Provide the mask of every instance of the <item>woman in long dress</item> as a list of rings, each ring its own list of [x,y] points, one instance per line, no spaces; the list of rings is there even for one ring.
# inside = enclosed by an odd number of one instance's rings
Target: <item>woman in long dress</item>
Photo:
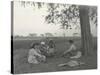
[[[38,43],[34,43],[29,51],[28,61],[29,63],[38,64],[41,62],[45,62],[46,61],[46,57],[43,55],[42,55],[40,50],[39,49],[40,44]]]

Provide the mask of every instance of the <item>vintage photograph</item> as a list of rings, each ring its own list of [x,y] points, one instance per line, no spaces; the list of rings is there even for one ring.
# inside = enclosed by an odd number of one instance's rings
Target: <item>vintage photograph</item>
[[[73,4],[59,3],[48,3],[42,2],[24,1],[12,1],[11,4],[11,30],[11,72],[14,74],[33,73],[51,72],[62,71],[68,71],[93,69],[97,69],[97,25],[98,27],[97,20],[97,6],[77,5]]]

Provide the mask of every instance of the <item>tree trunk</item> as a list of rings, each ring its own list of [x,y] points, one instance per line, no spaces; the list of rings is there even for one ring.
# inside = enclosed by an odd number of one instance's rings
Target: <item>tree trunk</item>
[[[88,14],[89,10],[89,6],[79,6],[80,22],[81,28],[81,33],[82,45],[82,49],[83,55],[88,56],[86,55],[90,55],[93,51],[92,38],[90,26],[89,19],[89,15]]]

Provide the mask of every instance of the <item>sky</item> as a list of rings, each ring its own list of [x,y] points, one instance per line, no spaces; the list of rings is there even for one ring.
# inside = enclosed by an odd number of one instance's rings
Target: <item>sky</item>
[[[39,9],[36,7],[34,7],[28,6],[24,8],[19,2],[14,2],[14,27],[13,25],[14,29],[14,35],[21,35],[26,36],[30,33],[37,33],[38,35],[46,33],[49,33],[47,32],[51,33],[56,36],[63,36],[63,34],[64,32],[66,36],[73,36],[73,33],[78,33],[79,35],[81,34],[80,29],[81,28],[76,29],[73,29],[69,30],[71,29],[66,30],[60,29],[60,26],[59,25],[49,24],[46,23],[44,17],[45,19],[45,15],[47,15],[47,8],[48,7],[44,6],[40,9]],[[93,25],[92,21],[91,24],[91,31],[94,36],[96,36],[96,34],[97,34],[95,25]],[[72,27],[74,28],[74,26]]]

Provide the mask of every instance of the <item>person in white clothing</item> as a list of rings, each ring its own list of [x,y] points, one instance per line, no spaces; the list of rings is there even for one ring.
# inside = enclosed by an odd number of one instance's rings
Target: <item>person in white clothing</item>
[[[69,40],[69,42],[70,46],[68,50],[66,50],[63,54],[63,56],[67,55],[71,58],[80,58],[82,54],[81,51],[78,50],[75,45],[73,40]]]
[[[29,63],[38,64],[41,62],[45,62],[46,61],[46,57],[43,55],[42,55],[40,50],[39,49],[39,45],[40,47],[39,43],[34,43],[29,51],[28,61]]]

